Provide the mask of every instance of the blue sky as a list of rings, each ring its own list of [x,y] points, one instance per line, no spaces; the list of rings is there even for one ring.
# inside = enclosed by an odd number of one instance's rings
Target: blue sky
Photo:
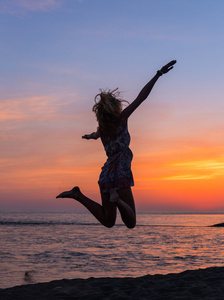
[[[141,76],[140,83],[144,83],[145,76],[150,76],[154,70],[171,59],[177,58],[179,66],[179,80],[183,77],[188,83],[193,84],[196,80],[199,88],[207,83],[219,84],[223,65],[222,53],[223,45],[223,13],[224,5],[222,1],[117,1],[100,0],[92,1],[22,1],[12,1],[0,1],[0,8],[6,6],[1,15],[1,46],[3,63],[4,83],[10,85],[9,81],[19,88],[25,80],[29,83],[38,82],[44,90],[62,87],[74,91],[74,87],[82,90],[84,84],[88,89],[99,85],[125,85],[126,90],[130,81],[132,85]],[[217,75],[216,81],[213,73]],[[87,78],[85,84],[83,78]]]
[[[213,150],[214,159],[222,160],[224,119],[223,82],[224,58],[223,51],[224,47],[223,20],[224,2],[220,0],[197,0],[193,1],[177,0],[51,0],[0,0],[0,46],[1,56],[0,106],[1,138],[4,142],[1,148],[2,173],[3,179],[1,188],[4,202],[14,198],[15,192],[10,191],[9,187],[12,182],[17,186],[19,198],[30,198],[31,188],[21,186],[21,182],[40,182],[34,190],[40,190],[38,196],[46,200],[51,198],[50,207],[53,202],[54,185],[60,184],[58,190],[68,186],[81,177],[67,171],[68,164],[72,169],[91,166],[101,166],[106,157],[102,156],[102,146],[98,144],[85,144],[80,138],[83,134],[91,132],[96,128],[95,117],[91,111],[94,97],[100,88],[120,88],[125,99],[132,101],[141,89],[161,66],[173,59],[177,60],[174,70],[160,79],[152,93],[152,97],[131,117],[130,126],[132,137],[132,148],[136,156],[136,166],[140,165],[137,157],[157,153],[166,153],[181,150],[177,155],[180,159],[187,150],[218,147],[217,151]],[[91,195],[98,194],[97,179],[100,168],[95,170],[89,180],[96,185],[90,188]],[[56,171],[52,166],[67,170],[63,176],[58,170],[57,180],[50,180]],[[31,165],[34,173],[24,176]],[[84,176],[79,184],[85,185]],[[52,191],[47,192],[48,183]],[[6,168],[9,173],[5,175]]]

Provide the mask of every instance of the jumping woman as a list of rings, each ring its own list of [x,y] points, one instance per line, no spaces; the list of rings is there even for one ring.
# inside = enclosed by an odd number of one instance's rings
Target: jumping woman
[[[147,98],[158,78],[167,73],[172,69],[176,61],[173,60],[161,68],[151,80],[146,84],[137,97],[132,103],[122,110],[122,104],[123,100],[119,98],[119,93],[117,89],[113,91],[103,91],[95,97],[95,104],[93,107],[93,111],[96,115],[98,123],[97,131],[83,136],[84,139],[96,139],[101,138],[106,154],[108,158],[102,169],[98,182],[100,189],[102,205],[88,198],[80,191],[79,187],[74,187],[72,190],[61,193],[55,198],[73,198],[85,206],[95,217],[101,224],[109,228],[114,226],[116,220],[117,208],[120,212],[124,224],[129,228],[134,228],[136,224],[136,215],[134,199],[131,188],[134,184],[131,168],[131,163],[133,155],[129,147],[130,141],[130,137],[127,124],[130,116],[143,101]]]

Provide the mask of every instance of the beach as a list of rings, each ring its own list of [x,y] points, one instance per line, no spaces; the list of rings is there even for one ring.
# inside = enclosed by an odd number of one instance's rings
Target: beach
[[[90,218],[89,214],[57,213],[1,213],[0,218],[0,237],[1,241],[0,254],[0,288],[5,289],[30,283],[36,284],[65,279],[111,278],[143,278],[148,275],[180,273],[186,270],[193,270],[224,266],[224,258],[223,246],[224,242],[223,227],[212,227],[208,225],[223,223],[224,215],[142,214],[138,214],[138,224],[134,230],[127,229],[119,219],[115,227],[109,230],[99,225],[97,221]]]
[[[0,300],[33,299],[43,300],[58,299],[89,299],[93,300],[108,299],[163,299],[169,300],[174,299],[217,299],[224,299],[224,267],[212,267],[207,269],[189,270],[179,273],[173,273],[165,275],[150,275],[134,278],[127,277],[123,278],[101,278],[75,279],[70,279],[57,280],[46,283],[31,284],[23,285],[5,289],[0,289]]]
[[[61,213],[5,213],[0,215],[0,237],[1,241],[0,258],[0,299],[58,300],[69,299],[187,299],[224,299],[224,258],[223,246],[224,242],[223,227],[213,227],[209,225],[223,223],[224,216],[215,214],[211,215],[173,214],[138,214],[138,224],[134,230],[128,230],[119,219],[115,227],[109,230],[105,228],[87,214]]]

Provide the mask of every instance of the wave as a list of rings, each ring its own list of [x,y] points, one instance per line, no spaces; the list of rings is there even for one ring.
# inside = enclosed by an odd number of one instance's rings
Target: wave
[[[78,222],[70,221],[72,222],[60,221],[29,221],[31,220],[23,221],[12,221],[6,220],[4,221],[0,221],[0,226],[8,225],[13,226],[56,226],[60,225],[67,226],[103,226],[99,223],[92,223]],[[207,226],[199,225],[176,225],[168,224],[164,225],[160,224],[137,224],[137,227],[185,227],[209,227],[218,226],[216,225],[211,225]],[[118,224],[120,223],[114,225],[118,227],[124,226],[124,224]]]
[[[20,225],[33,225],[31,226],[38,225],[36,226],[44,225],[48,226],[51,225],[55,225],[53,226],[60,225],[71,225],[88,226],[97,226],[101,224],[93,223],[87,223],[73,222],[69,222],[51,221],[0,221],[0,225],[11,225],[15,226]]]

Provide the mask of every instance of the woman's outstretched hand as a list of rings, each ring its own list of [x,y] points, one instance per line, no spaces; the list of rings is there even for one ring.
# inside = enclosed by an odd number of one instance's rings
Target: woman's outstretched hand
[[[81,137],[84,139],[88,139],[86,140],[92,139],[96,140],[97,139],[100,137],[98,130],[97,132],[94,132],[90,134],[86,134]]]
[[[86,140],[91,139],[91,134],[87,134],[82,136],[83,139],[88,139]]]
[[[161,73],[164,74],[168,72],[172,69],[173,69],[173,66],[176,62],[176,60],[173,60],[171,61],[167,64],[163,66],[160,70]]]

